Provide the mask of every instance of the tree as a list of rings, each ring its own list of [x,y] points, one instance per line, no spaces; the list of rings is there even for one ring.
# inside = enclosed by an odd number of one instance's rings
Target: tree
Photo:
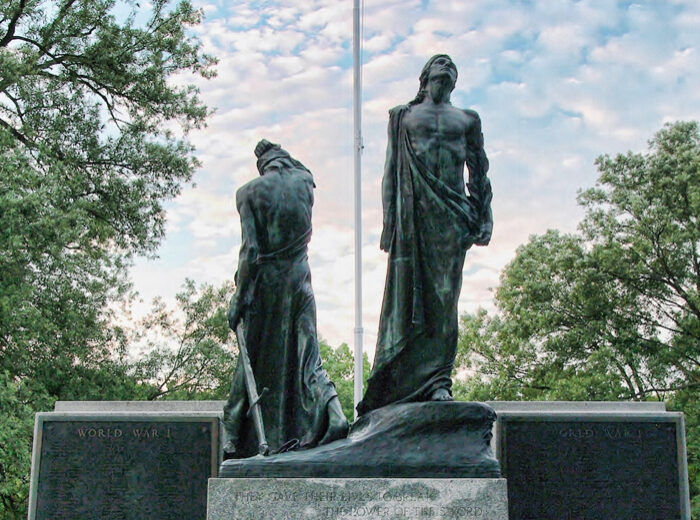
[[[458,358],[462,369],[471,374],[457,385],[458,396],[474,399],[516,399],[665,400],[669,407],[686,412],[690,478],[695,515],[700,515],[700,410],[697,404],[700,397],[700,133],[696,122],[681,122],[666,126],[649,142],[649,153],[599,157],[596,162],[600,175],[596,186],[579,194],[579,203],[587,210],[578,234],[563,234],[551,230],[520,247],[514,260],[504,269],[496,296],[497,314],[491,317],[483,311],[463,317]]]
[[[324,368],[335,385],[342,408],[347,418],[351,421],[354,416],[354,357],[346,343],[342,343],[339,347],[335,348],[331,347],[326,341],[320,339],[319,344]],[[363,391],[364,391],[371,367],[366,353],[363,353]]]
[[[650,364],[651,380],[637,379],[631,368],[629,374],[641,399],[650,391],[661,395],[669,391],[700,388],[700,136],[697,123],[677,123],[660,131],[650,143],[651,153],[645,156],[630,153],[615,158],[603,157],[597,161],[601,174],[599,186],[581,193],[580,202],[587,210],[587,216],[582,225],[583,236],[592,244],[592,258],[603,275],[616,285],[617,292],[625,298],[626,305],[618,310],[619,318],[630,324],[628,335],[624,339],[639,347]]]
[[[1,368],[21,376],[29,376],[29,366],[53,365],[57,358],[76,358],[89,362],[104,357],[106,305],[125,289],[125,270],[133,253],[152,254],[162,236],[165,217],[161,202],[178,194],[198,164],[184,136],[189,129],[203,125],[208,112],[192,86],[178,87],[167,80],[175,74],[188,71],[211,77],[213,60],[201,53],[198,42],[186,34],[187,27],[199,23],[201,14],[184,1],[169,9],[165,0],[156,0],[146,22],[136,23],[137,12],[121,18],[114,0],[65,0],[59,3],[23,0],[14,0],[0,5],[0,251],[0,334]],[[170,129],[180,127],[183,135],[177,137]]]
[[[27,478],[29,474],[32,448],[26,439],[31,439],[33,428],[33,407],[46,405],[47,396],[29,392],[25,385],[15,382],[12,376],[4,372],[0,372],[0,517],[11,519],[26,518],[26,503],[28,496]]]
[[[142,8],[136,3],[107,0],[8,0],[0,3],[0,369],[4,394],[15,396],[7,402],[8,415],[0,417],[0,436],[12,431],[12,448],[0,449],[0,517],[24,517],[28,460],[19,462],[12,457],[30,451],[32,412],[50,407],[55,399],[127,399],[139,396],[140,383],[130,374],[126,356],[126,336],[112,324],[112,308],[128,287],[126,272],[133,254],[152,254],[164,233],[163,201],[177,195],[199,165],[186,138],[188,130],[202,126],[210,112],[199,99],[196,88],[172,80],[175,75],[190,73],[211,78],[215,60],[202,53],[199,43],[187,30],[200,22],[201,16],[186,0],[170,6],[166,0],[156,0]]]
[[[647,362],[641,350],[628,339],[637,322],[625,319],[621,314],[627,303],[626,295],[617,293],[615,284],[601,271],[580,237],[549,231],[544,235],[531,238],[529,243],[519,248],[514,259],[503,272],[495,298],[500,311],[497,316],[489,317],[485,311],[463,317],[457,365],[476,368],[479,374],[472,379],[472,384],[481,379],[483,393],[510,399],[555,399],[578,400],[641,399],[633,379],[643,377],[661,377],[658,373],[647,373]]]
[[[179,307],[176,311],[168,309],[162,300],[156,298],[151,312],[137,324],[134,336],[130,342],[137,358],[130,368],[130,374],[144,386],[144,399],[227,399],[236,363],[237,351],[228,323],[226,313],[233,290],[233,284],[227,283],[218,288],[206,284],[198,289],[192,280],[185,280],[182,291],[175,297]]]

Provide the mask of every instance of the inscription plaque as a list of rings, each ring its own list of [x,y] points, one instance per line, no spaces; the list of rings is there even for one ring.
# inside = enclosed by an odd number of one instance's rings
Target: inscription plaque
[[[76,414],[47,414],[37,415],[29,520],[132,520],[143,519],[153,520],[181,518],[205,520],[206,516],[207,479],[215,475],[218,462],[218,417],[155,416],[81,417]]]
[[[476,478],[472,479],[354,478],[216,478],[209,481],[209,504],[207,520],[365,520],[390,519],[413,520],[508,520],[505,479]]]
[[[499,418],[499,448],[502,471],[508,482],[509,519],[514,520],[598,520],[606,517],[621,520],[656,520],[689,519],[687,477],[682,414],[674,413],[661,414],[568,416],[564,414],[501,414]]]

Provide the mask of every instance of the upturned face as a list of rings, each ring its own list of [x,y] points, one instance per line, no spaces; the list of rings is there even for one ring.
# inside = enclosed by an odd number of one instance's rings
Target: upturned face
[[[430,65],[428,73],[428,79],[429,81],[438,77],[449,76],[453,85],[456,83],[457,75],[457,70],[455,65],[449,57],[445,56],[440,56]]]

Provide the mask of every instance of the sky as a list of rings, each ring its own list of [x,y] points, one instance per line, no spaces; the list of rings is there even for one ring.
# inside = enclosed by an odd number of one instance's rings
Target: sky
[[[414,98],[421,68],[432,54],[448,53],[460,72],[452,99],[453,106],[475,109],[481,117],[493,191],[494,233],[489,247],[474,247],[467,252],[459,311],[491,310],[500,272],[530,236],[553,228],[573,233],[583,213],[576,203],[577,191],[595,185],[597,155],[646,151],[648,140],[667,122],[700,118],[700,1],[678,0],[637,2],[602,0],[365,0],[363,5],[362,198],[363,313],[364,347],[372,359],[388,258],[379,248],[382,219],[380,193],[389,109]],[[180,196],[167,203],[167,232],[155,259],[137,258],[131,275],[142,300],[134,311],[144,313],[155,295],[171,302],[185,278],[216,285],[234,278],[241,236],[234,192],[257,175],[253,150],[261,137],[280,144],[314,173],[316,188],[309,258],[318,313],[318,334],[333,345],[354,342],[354,253],[352,63],[352,0],[309,0],[267,1],[193,0],[206,16],[202,25],[193,29],[206,52],[219,58],[218,76],[209,81],[191,76],[176,79],[198,85],[203,102],[216,109],[206,128],[189,134],[202,166]]]

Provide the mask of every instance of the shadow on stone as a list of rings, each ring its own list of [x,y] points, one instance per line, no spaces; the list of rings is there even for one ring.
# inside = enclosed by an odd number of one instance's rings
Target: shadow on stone
[[[220,478],[295,477],[359,478],[368,477],[475,478],[500,478],[500,468],[490,446],[492,426],[497,416],[492,408],[483,403],[449,402],[419,402],[386,406],[366,414],[354,423],[347,438],[308,450],[284,453],[267,457],[258,456],[245,459],[230,459],[221,465],[219,474]]]

